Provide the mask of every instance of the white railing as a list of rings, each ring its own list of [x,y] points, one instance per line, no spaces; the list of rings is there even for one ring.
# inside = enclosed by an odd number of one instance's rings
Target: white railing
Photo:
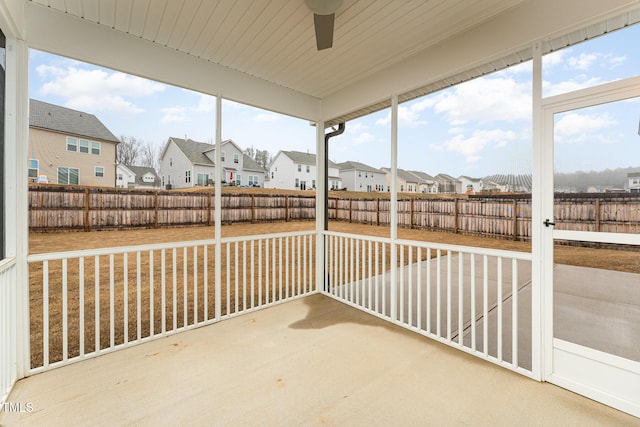
[[[444,343],[528,376],[532,376],[532,345],[531,254],[527,253],[403,240],[396,240],[394,249],[390,239],[324,231],[326,255],[323,293],[367,312]]]
[[[16,263],[15,258],[9,258],[0,261],[0,403],[5,402],[11,389],[17,378],[17,355],[16,351],[17,345],[17,320],[16,309],[17,305],[16,292]]]
[[[219,264],[215,262],[215,240],[134,246],[33,255],[28,256],[30,282],[31,374],[196,327],[315,293],[315,231],[221,239]],[[220,265],[220,283],[215,284],[216,264]]]

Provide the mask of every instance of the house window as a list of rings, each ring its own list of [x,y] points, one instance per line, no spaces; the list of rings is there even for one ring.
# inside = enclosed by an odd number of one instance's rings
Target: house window
[[[94,173],[95,177],[104,177],[104,167],[95,166],[95,171]]]
[[[271,172],[271,179],[274,179],[274,172]]]
[[[295,188],[299,188],[299,179],[297,178],[295,178]]]
[[[248,177],[248,185],[251,186],[253,185],[253,177],[254,176],[250,175]]]
[[[82,153],[89,153],[89,141],[85,139],[80,139],[79,142],[79,151]]]
[[[225,160],[225,153],[223,150],[221,153],[221,161],[224,162]]]
[[[362,176],[361,171],[358,171],[358,177],[361,177]]]
[[[309,173],[310,171],[310,166],[308,165],[306,165],[306,172]]]
[[[77,138],[71,137],[67,137],[67,151],[71,151],[76,152],[78,148],[78,143]]]
[[[197,176],[197,185],[200,186],[205,186],[208,184],[209,176],[208,174],[198,173]]]
[[[238,153],[234,153],[233,158],[233,162],[234,164],[238,164],[239,162],[239,157]]]
[[[302,168],[302,165],[300,164],[296,165],[298,166],[298,172],[301,172]]]
[[[316,186],[316,180],[314,180],[316,179],[312,180],[312,188],[315,188]]]
[[[123,180],[123,176],[120,172],[117,177],[118,180],[122,181]]]
[[[235,179],[236,185],[239,186],[241,185],[241,174],[236,174]]]
[[[95,141],[91,141],[91,154],[98,155],[100,155],[101,151],[100,143]]]
[[[172,165],[172,158],[168,159],[170,160],[169,163],[171,167]]]
[[[185,183],[190,183],[191,181],[191,172],[192,171],[188,170],[186,171],[185,172]]]
[[[368,173],[365,172],[365,178],[368,178]]]
[[[39,172],[39,161],[36,159],[30,159],[29,162],[28,174],[28,178],[31,179],[36,180],[38,176]]]
[[[404,191],[404,187],[402,184],[400,187],[400,191]]]
[[[259,186],[260,184],[258,177],[259,176],[254,176],[254,183],[253,181],[254,186]]]
[[[77,168],[57,167],[57,180],[58,184],[70,184],[77,185],[79,182],[79,171]]]

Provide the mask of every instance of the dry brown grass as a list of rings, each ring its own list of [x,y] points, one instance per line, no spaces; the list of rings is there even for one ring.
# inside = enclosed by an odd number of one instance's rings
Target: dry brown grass
[[[30,254],[40,253],[210,239],[214,238],[214,227],[193,227],[189,228],[151,229],[127,231],[78,232],[47,234],[34,233],[30,235]],[[137,303],[140,298],[140,337],[150,335],[152,325],[156,333],[162,329],[161,317],[162,313],[160,251],[154,251],[154,268],[150,268],[149,252],[141,253],[141,269],[137,272],[134,253],[129,254],[127,305],[128,340],[137,340]],[[192,250],[188,251],[187,270],[183,269],[183,251],[176,252],[176,273],[177,278],[175,323],[178,328],[192,323],[196,312],[199,320],[204,318],[206,310],[210,319],[214,313],[215,301],[212,293],[214,249],[209,246],[207,268],[202,259],[202,249],[199,249],[198,280],[194,282]],[[556,246],[555,261],[564,264],[640,273],[640,252],[631,251],[563,246]],[[403,239],[529,252],[531,243],[456,234],[399,228],[398,235]],[[62,262],[49,262],[49,293],[50,363],[61,359],[63,352],[62,327],[63,323],[62,274]],[[221,302],[223,315],[262,303],[273,297],[273,288],[267,290],[267,281],[274,278],[265,276],[266,268],[262,272],[262,287],[258,287],[257,281],[246,289],[230,287],[227,291],[226,245],[222,250],[223,257]],[[43,362],[43,276],[41,263],[30,267],[30,299],[32,366],[40,366]],[[69,279],[67,284],[68,344],[70,357],[80,353],[80,286],[78,261],[66,265]],[[95,350],[95,275],[94,257],[86,259],[84,265],[84,307],[85,353]],[[98,348],[107,348],[111,345],[109,266],[109,256],[99,258],[99,291],[100,309],[98,329],[101,337]],[[314,229],[315,221],[228,225],[222,227],[222,237],[230,237],[310,230]],[[124,269],[120,254],[114,262],[114,310],[113,340],[115,344],[124,342],[125,330]],[[330,222],[330,230],[371,236],[388,237],[390,228],[342,222]],[[167,268],[165,272],[167,283],[165,290],[166,329],[173,329],[173,253],[169,251],[165,254]],[[312,279],[315,263],[314,246],[309,238],[311,249],[307,267],[308,280]],[[230,246],[229,282],[234,283],[236,274],[233,257],[236,246]],[[206,305],[203,297],[205,290],[203,275],[206,267],[208,274],[208,299]],[[283,295],[297,295],[301,289],[283,288]],[[149,310],[151,299],[151,278],[153,278],[153,322]],[[138,274],[142,283],[139,296],[134,285]],[[257,276],[260,268],[256,258],[252,266]],[[242,260],[244,247],[239,244],[238,253]],[[296,267],[291,253],[289,269]],[[273,252],[263,261],[271,263]],[[257,242],[253,247],[257,256],[259,250]],[[194,297],[196,291],[199,298],[194,307]],[[238,273],[240,280],[243,273],[241,266]],[[262,250],[265,255],[267,250],[262,243]],[[390,269],[388,263],[380,268]],[[281,290],[276,289],[276,300]],[[247,259],[251,249],[248,244]]]

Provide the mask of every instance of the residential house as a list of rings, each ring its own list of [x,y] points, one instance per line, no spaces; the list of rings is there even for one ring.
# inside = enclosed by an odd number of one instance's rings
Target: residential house
[[[137,188],[156,189],[161,187],[161,181],[154,168],[150,167],[136,166],[119,164],[116,168],[116,187],[121,188]]]
[[[475,194],[480,192],[484,189],[482,180],[479,178],[474,178],[467,176],[463,175],[457,178],[461,182],[460,189],[460,194]]]
[[[270,188],[307,190],[316,188],[316,155],[297,151],[279,151],[274,158],[269,168],[269,179],[268,184]],[[333,162],[329,161],[328,170],[328,188],[332,190],[339,190],[343,188],[342,177],[341,179],[338,165]]]
[[[419,192],[419,187],[421,179],[415,175],[405,170],[398,168],[396,178],[397,191],[400,192],[411,193],[415,193]],[[387,191],[389,191],[391,183],[391,170],[388,168],[381,168],[381,170],[385,172],[386,176]]]
[[[434,179],[438,182],[439,186],[439,193],[457,194],[461,193],[462,183],[458,180],[449,175],[442,173],[435,175]]]
[[[29,105],[28,177],[31,182],[42,182],[94,186],[115,186],[116,176],[116,147],[120,140],[93,114],[31,99]]]
[[[213,185],[215,180],[215,145],[187,139],[169,137],[161,156],[160,163],[162,186],[169,189]],[[247,186],[260,186],[264,184],[265,172],[255,161],[245,154],[237,144],[231,140],[222,141],[221,148],[222,185]]]
[[[640,172],[632,172],[627,174],[627,187],[629,192],[634,193],[640,193]]]
[[[434,194],[438,193],[438,182],[430,175],[421,171],[408,171],[419,179],[418,186],[418,192],[425,194]]]
[[[532,176],[529,174],[496,174],[484,178],[483,181],[487,182],[488,181],[493,183],[499,192],[511,193],[512,192],[520,192],[529,193],[532,189]]]
[[[349,191],[380,192],[385,191],[386,181],[386,174],[381,170],[359,162],[347,161],[337,165],[339,169],[339,174],[342,180],[344,188]]]

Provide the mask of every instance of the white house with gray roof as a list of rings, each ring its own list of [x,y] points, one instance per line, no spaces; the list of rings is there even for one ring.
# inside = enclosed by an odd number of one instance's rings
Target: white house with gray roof
[[[421,171],[407,171],[418,178],[418,192],[425,194],[434,194],[438,193],[439,185],[435,178],[428,174]]]
[[[415,175],[405,170],[397,168],[397,172],[396,181],[397,191],[405,193],[419,193],[419,185],[422,180]],[[391,177],[391,170],[388,168],[381,168],[381,170],[385,172],[386,176],[386,180],[387,188],[390,188],[392,178]]]
[[[121,188],[134,188],[157,189],[161,187],[161,181],[154,168],[150,167],[128,165],[118,164],[116,168],[116,187]]]
[[[267,184],[269,188],[273,188],[297,190],[308,190],[316,188],[316,155],[297,151],[279,151],[274,158],[269,168],[269,180]],[[338,165],[333,162],[329,161],[328,170],[328,188],[334,190],[343,188],[342,180],[339,172]]]
[[[170,137],[167,142],[160,158],[160,169],[162,185],[165,188],[187,188],[197,186],[213,185],[215,181],[215,145],[192,140]],[[230,139],[221,143],[221,155],[222,181],[223,185],[244,186],[264,186],[265,172],[253,159],[243,153],[240,147]]]
[[[359,162],[351,161],[341,163],[337,164],[344,188],[349,191],[378,192],[386,191],[386,174],[381,170]]]
[[[116,179],[116,148],[119,141],[113,133],[93,114],[31,99],[29,105],[29,123],[28,176],[30,181],[80,185],[114,187]]]

